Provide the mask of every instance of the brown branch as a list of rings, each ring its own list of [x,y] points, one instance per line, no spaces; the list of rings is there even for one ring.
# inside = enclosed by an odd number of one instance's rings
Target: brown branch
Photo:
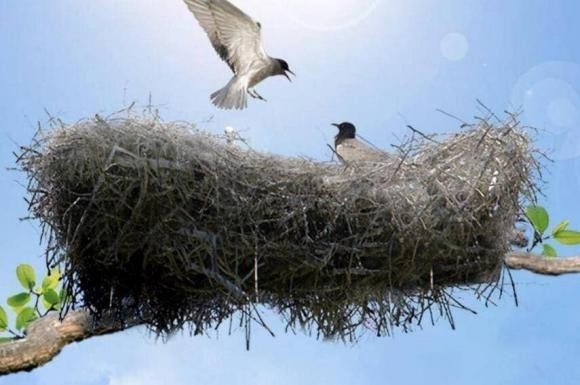
[[[96,323],[87,310],[76,310],[69,313],[60,322],[58,313],[52,313],[35,321],[28,326],[25,338],[0,344],[0,376],[21,371],[28,371],[45,364],[57,356],[63,347],[73,342],[126,329],[137,324],[120,323],[109,320],[100,320]]]
[[[518,269],[527,270],[537,274],[556,276],[566,274],[580,273],[580,257],[560,258],[555,258],[551,259],[524,252],[515,252],[508,254],[504,260],[507,267],[513,269]]]

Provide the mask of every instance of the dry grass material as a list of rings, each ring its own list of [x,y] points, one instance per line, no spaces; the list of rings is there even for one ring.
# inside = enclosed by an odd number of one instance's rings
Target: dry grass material
[[[74,294],[75,303],[90,309],[96,316],[114,313],[120,320],[139,317],[161,336],[189,326],[194,333],[202,333],[238,313],[246,323],[259,317],[254,305],[263,305],[281,313],[291,329],[301,327],[326,338],[353,339],[367,328],[383,336],[397,326],[407,330],[427,320],[446,319],[453,325],[452,308],[463,307],[453,294],[464,288],[486,298],[501,284],[503,255],[510,249],[508,238],[524,201],[533,199],[536,164],[529,141],[513,115],[495,126],[484,120],[460,133],[441,138],[415,134],[385,163],[360,164],[354,167],[270,155],[226,144],[224,139],[199,131],[187,123],[165,122],[155,116],[124,113],[105,118],[97,117],[69,125],[59,124],[37,137],[31,146],[23,149],[18,162],[29,178],[30,212],[42,223],[48,244],[47,263],[62,266],[66,284]]]

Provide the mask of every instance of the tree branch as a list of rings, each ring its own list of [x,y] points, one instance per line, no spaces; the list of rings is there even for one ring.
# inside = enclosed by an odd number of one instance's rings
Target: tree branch
[[[84,310],[70,311],[61,322],[57,312],[51,313],[35,321],[28,326],[25,338],[0,344],[0,376],[11,373],[22,371],[29,371],[48,362],[58,354],[64,346],[76,341],[80,341],[91,337],[123,330],[137,325],[137,323],[122,324],[108,320],[95,321],[88,311]]]
[[[508,268],[518,270],[518,269],[527,270],[537,274],[555,276],[567,274],[580,273],[580,257],[560,258],[555,258],[551,259],[524,252],[514,252],[507,255],[504,260],[506,265]]]

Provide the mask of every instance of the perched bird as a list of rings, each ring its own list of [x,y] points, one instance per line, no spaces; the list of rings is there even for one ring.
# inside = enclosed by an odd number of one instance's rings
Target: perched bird
[[[352,123],[344,122],[339,124],[333,123],[332,125],[338,128],[339,132],[335,137],[335,151],[341,159],[344,162],[348,164],[359,162],[379,162],[388,159],[389,155],[384,152],[358,140],[356,137],[356,128]]]
[[[227,0],[184,0],[188,7],[207,34],[213,46],[219,55],[229,66],[234,73],[234,76],[225,87],[211,94],[211,100],[217,107],[225,109],[243,109],[247,107],[247,94],[257,99],[265,100],[252,88],[269,76],[282,75],[291,81],[288,73],[294,75],[285,60],[269,57],[262,46],[261,31],[261,24],[255,21]]]

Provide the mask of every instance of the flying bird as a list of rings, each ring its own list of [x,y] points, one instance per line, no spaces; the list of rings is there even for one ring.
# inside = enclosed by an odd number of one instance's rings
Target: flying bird
[[[344,122],[342,123],[333,123],[332,125],[338,128],[339,132],[335,137],[335,151],[344,163],[349,164],[359,162],[380,162],[388,159],[389,154],[360,141],[356,137],[356,128],[351,122]]]
[[[218,107],[224,109],[243,109],[247,107],[247,95],[265,101],[265,99],[252,88],[270,76],[281,75],[292,81],[288,74],[294,75],[285,60],[271,57],[265,51],[262,45],[261,30],[261,25],[227,0],[184,0],[186,4],[208,36],[211,43],[219,55],[229,66],[234,73],[234,76],[225,87],[211,94],[211,100]]]

